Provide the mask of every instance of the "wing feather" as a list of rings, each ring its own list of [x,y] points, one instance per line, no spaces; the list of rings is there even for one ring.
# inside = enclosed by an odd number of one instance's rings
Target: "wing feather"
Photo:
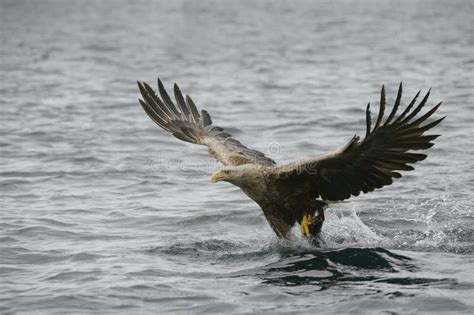
[[[175,119],[177,119],[182,118],[181,114],[176,108],[163,85],[162,81],[158,78],[158,86],[161,98],[166,105],[168,109],[172,112]]]
[[[177,84],[175,83],[173,89],[174,87],[174,91],[176,102],[179,107],[184,119],[194,122],[194,117],[190,116],[190,110],[188,110],[188,106],[185,101],[183,96]]]
[[[371,116],[370,107],[370,103],[367,104],[366,113],[366,133],[365,138],[366,138],[370,135],[371,129]]]
[[[399,88],[397,94],[396,100],[394,104],[394,106],[389,116],[385,122],[384,125],[386,125],[391,122],[391,121],[394,117],[397,111],[401,101],[402,93],[402,82],[400,82]]]
[[[378,117],[375,125],[374,128],[375,129],[379,128],[380,124],[382,121],[384,115],[386,98],[385,95],[385,90],[384,85],[382,85],[381,94],[380,105]]]
[[[193,101],[189,95],[186,95],[186,104],[188,105],[188,109],[189,108],[193,118],[196,123],[199,121],[199,113],[196,106]]]

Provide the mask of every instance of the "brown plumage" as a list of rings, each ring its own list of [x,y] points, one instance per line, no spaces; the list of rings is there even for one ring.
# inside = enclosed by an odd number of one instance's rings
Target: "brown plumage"
[[[438,135],[425,135],[425,132],[439,124],[444,117],[429,123],[424,122],[441,106],[441,102],[422,115],[418,115],[427,102],[430,91],[412,111],[420,91],[401,114],[397,116],[402,96],[402,84],[400,84],[395,103],[388,117],[384,120],[386,103],[384,86],[382,86],[379,112],[373,128],[369,104],[366,111],[367,130],[363,141],[356,135],[343,148],[317,157],[304,159],[284,166],[276,166],[276,163],[261,152],[247,148],[223,129],[213,125],[210,115],[204,110],[199,113],[192,99],[188,95],[184,98],[178,86],[174,84],[175,105],[158,78],[158,87],[161,98],[157,96],[151,87],[145,83],[137,82],[143,99],[139,100],[146,113],[154,122],[180,140],[208,146],[209,153],[226,166],[212,176],[212,181],[227,181],[239,187],[262,208],[264,214],[276,234],[280,237],[286,237],[291,227],[296,223],[301,223],[303,234],[314,241],[320,231],[324,218],[324,209],[328,201],[339,201],[392,184],[393,178],[401,178],[399,171],[408,171],[413,170],[412,164],[425,159],[425,154],[412,152],[430,148]]]

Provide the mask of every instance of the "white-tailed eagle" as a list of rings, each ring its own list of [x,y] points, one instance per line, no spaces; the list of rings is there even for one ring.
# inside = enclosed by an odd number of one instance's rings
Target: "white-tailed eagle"
[[[175,103],[171,98],[158,78],[159,97],[147,83],[137,82],[143,99],[139,101],[145,111],[154,122],[177,138],[188,142],[207,146],[210,154],[225,166],[211,176],[212,182],[227,181],[237,186],[260,206],[266,218],[278,237],[284,238],[295,223],[300,223],[302,234],[316,244],[324,219],[324,210],[329,201],[341,201],[391,184],[394,178],[401,178],[399,171],[408,171],[413,170],[412,164],[425,159],[426,155],[415,151],[425,150],[433,146],[432,142],[440,135],[424,135],[427,131],[439,124],[445,117],[426,123],[424,122],[439,108],[441,102],[423,114],[419,114],[427,102],[430,92],[426,94],[419,104],[415,106],[419,91],[401,114],[397,115],[402,96],[402,84],[400,84],[395,102],[387,118],[384,118],[386,104],[384,87],[382,85],[378,117],[372,127],[369,103],[366,112],[366,133],[363,139],[355,136],[341,149],[317,157],[304,159],[285,165],[279,166],[270,158],[259,151],[247,148],[222,128],[214,125],[207,111],[198,111],[192,99],[187,95],[183,96],[178,86],[174,85]]]

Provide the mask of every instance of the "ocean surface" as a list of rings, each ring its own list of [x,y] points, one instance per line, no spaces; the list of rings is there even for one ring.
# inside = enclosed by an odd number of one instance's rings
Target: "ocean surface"
[[[472,313],[474,309],[474,140],[474,74],[473,1],[457,1],[53,1],[0,0],[0,313],[135,313],[268,312],[396,314],[423,312]],[[210,174],[220,167],[207,153],[207,148],[178,141],[156,126],[139,106],[136,80],[145,81],[155,87],[158,75],[170,90],[174,81],[193,98],[199,108],[209,110],[216,124],[229,129],[237,139],[282,163],[340,148],[355,134],[364,135],[366,102],[377,104],[382,83],[386,86],[388,102],[393,103],[399,82],[403,81],[405,106],[419,89],[432,91],[429,104],[445,101],[435,117],[448,116],[433,132],[442,135],[423,161],[390,187],[329,207],[323,233],[326,244],[321,248],[310,247],[295,228],[292,241],[278,241],[257,205],[229,183],[210,184]]]

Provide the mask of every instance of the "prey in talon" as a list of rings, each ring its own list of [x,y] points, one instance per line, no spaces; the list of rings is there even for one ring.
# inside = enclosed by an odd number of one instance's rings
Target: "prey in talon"
[[[369,103],[366,110],[366,132],[363,138],[356,135],[340,149],[320,155],[308,152],[311,156],[285,165],[277,165],[274,160],[257,150],[249,148],[236,139],[227,131],[213,124],[211,117],[206,110],[199,111],[190,96],[184,96],[176,83],[173,90],[175,101],[170,97],[161,81],[158,78],[158,95],[147,83],[137,82],[143,100],[138,100],[148,116],[160,127],[178,139],[191,143],[207,146],[209,153],[225,166],[211,176],[212,183],[227,182],[238,187],[260,207],[266,219],[277,236],[281,238],[288,238],[290,229],[299,223],[303,235],[313,244],[318,245],[324,219],[324,209],[329,202],[346,200],[361,193],[367,193],[391,184],[393,180],[401,177],[400,171],[410,171],[414,169],[412,165],[425,159],[427,155],[421,152],[433,146],[438,134],[425,134],[439,124],[444,118],[431,119],[441,103],[424,110],[430,91],[418,102],[419,91],[407,106],[402,106],[402,84],[400,84],[394,103],[390,108],[386,108],[385,88],[382,86],[377,118],[372,121]],[[317,117],[324,117],[322,110],[326,104],[313,105]],[[221,103],[221,112],[225,112],[226,102]]]

